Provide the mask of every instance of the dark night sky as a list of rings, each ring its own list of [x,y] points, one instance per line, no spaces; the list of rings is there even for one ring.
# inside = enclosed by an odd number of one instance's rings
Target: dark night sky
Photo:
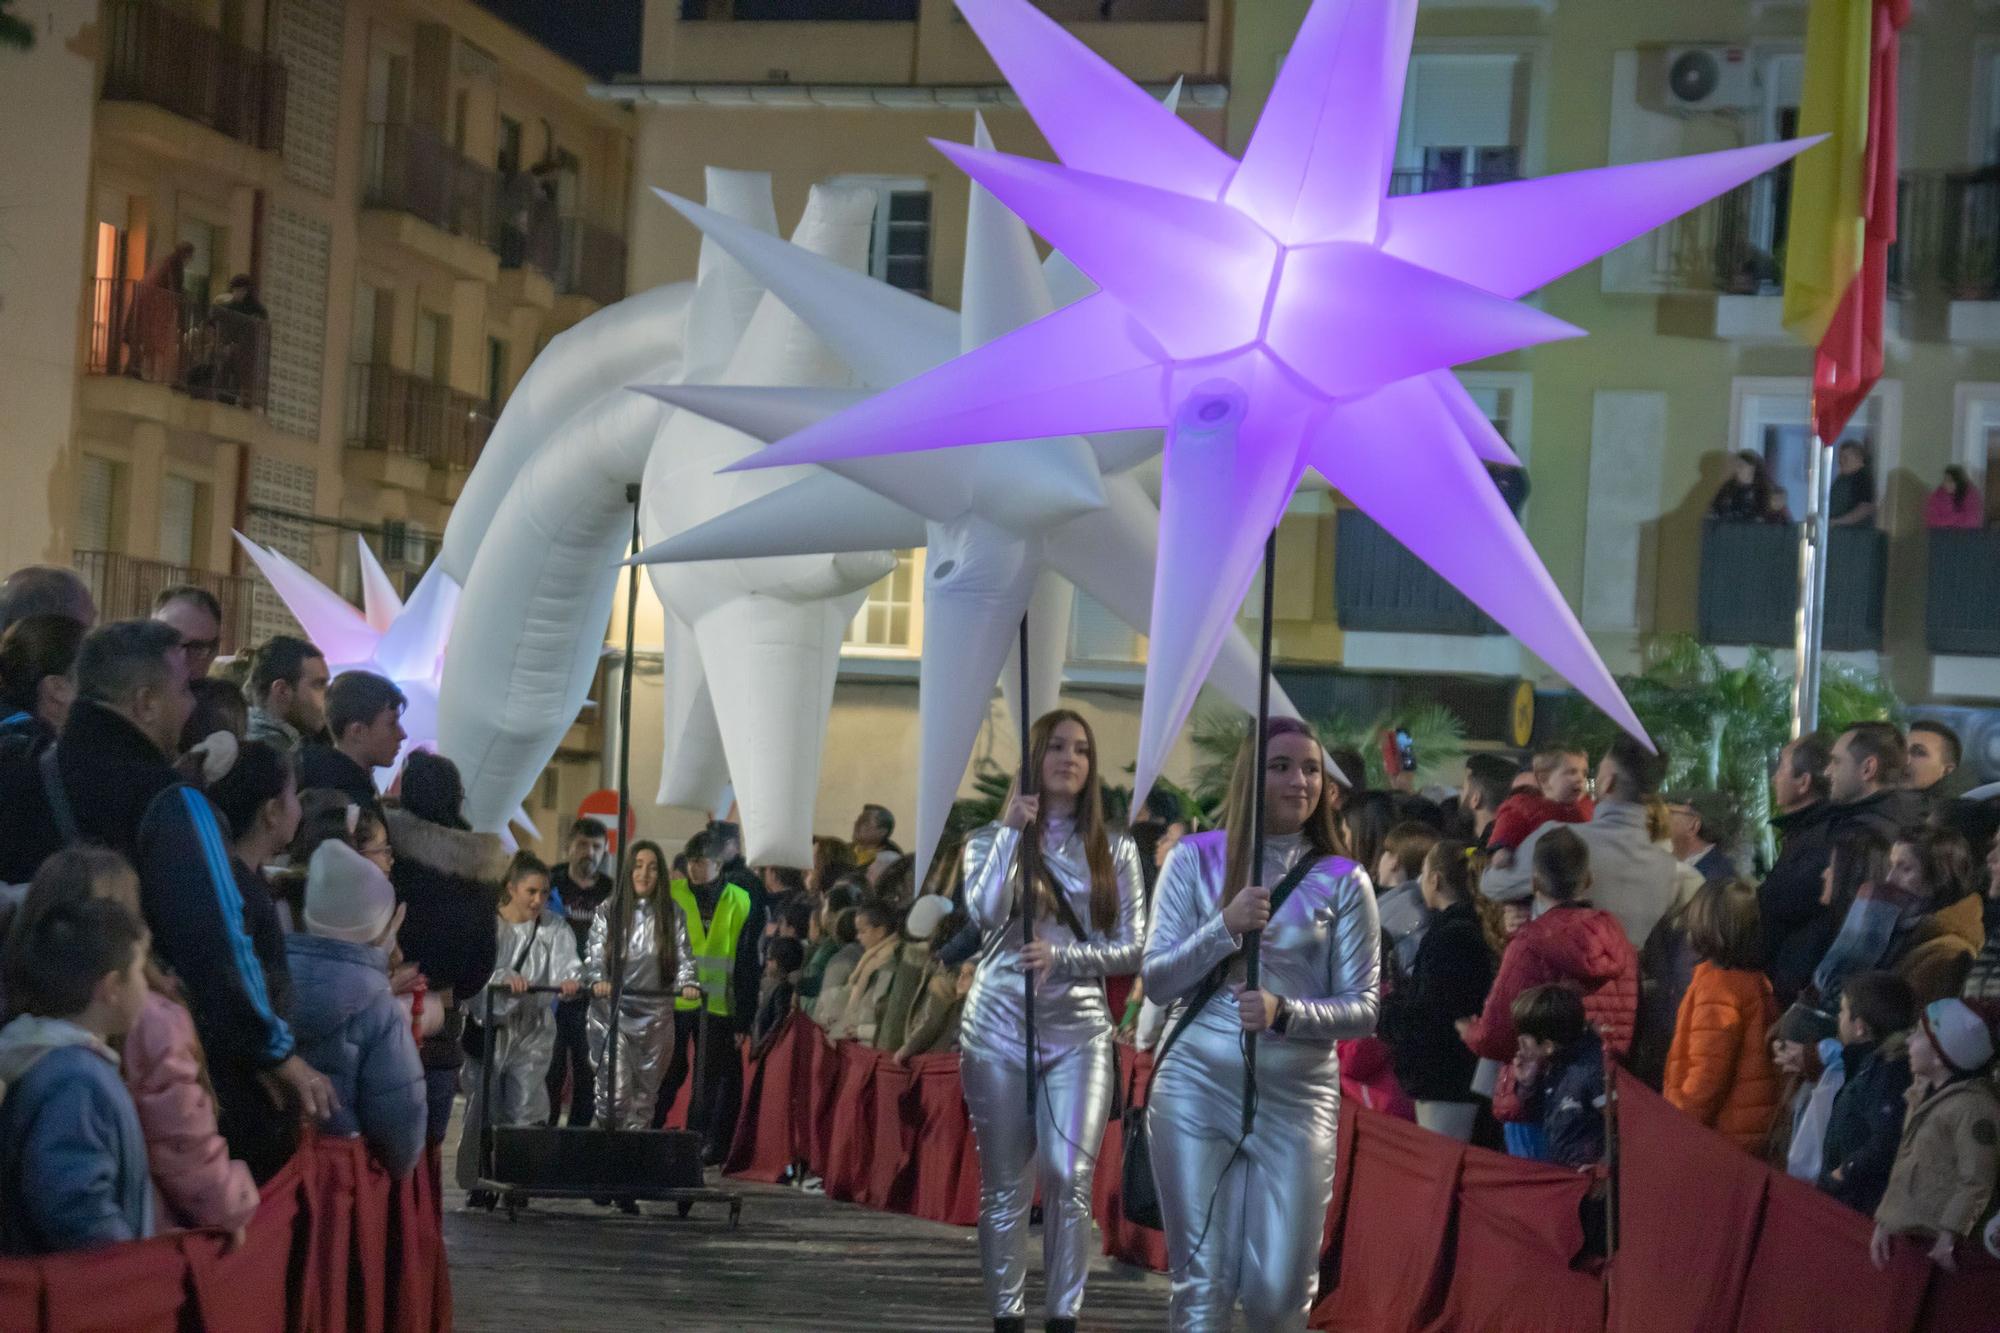
[[[518,27],[599,78],[635,73],[638,69],[643,0],[477,0],[483,8]]]

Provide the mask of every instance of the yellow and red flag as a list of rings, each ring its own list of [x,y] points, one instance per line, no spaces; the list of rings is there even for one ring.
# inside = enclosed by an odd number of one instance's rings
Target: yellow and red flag
[[[1826,134],[1829,141],[1799,157],[1794,170],[1783,310],[1786,328],[1816,349],[1813,382],[1813,428],[1820,441],[1831,445],[1882,376],[1888,253],[1897,236],[1897,61],[1900,30],[1908,19],[1912,0],[1811,0],[1800,135]]]

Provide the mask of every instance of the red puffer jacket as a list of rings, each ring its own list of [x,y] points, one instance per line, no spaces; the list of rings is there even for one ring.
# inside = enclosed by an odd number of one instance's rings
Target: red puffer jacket
[[[1510,1010],[1521,993],[1540,985],[1562,982],[1580,990],[1587,1018],[1612,1056],[1623,1057],[1632,1042],[1640,988],[1637,954],[1616,917],[1582,902],[1555,906],[1523,927],[1508,944],[1484,1009],[1464,1034],[1468,1046],[1479,1056],[1502,1063],[1493,1098],[1494,1116],[1503,1120],[1519,1118],[1519,1103],[1514,1091],[1511,1065],[1519,1041]]]

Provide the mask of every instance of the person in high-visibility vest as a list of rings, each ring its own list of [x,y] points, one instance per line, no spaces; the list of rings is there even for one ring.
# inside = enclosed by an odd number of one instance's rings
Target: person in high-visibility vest
[[[762,923],[749,892],[723,878],[717,836],[706,830],[690,839],[685,849],[686,875],[673,880],[669,892],[684,914],[700,997],[676,999],[674,1048],[659,1097],[655,1123],[661,1125],[689,1069],[690,1044],[697,1051],[695,1082],[689,1104],[688,1128],[704,1136],[704,1160],[719,1164],[730,1146],[742,1092],[742,1072],[736,1038],[747,1035],[754,1020],[756,983],[758,974],[757,939]]]

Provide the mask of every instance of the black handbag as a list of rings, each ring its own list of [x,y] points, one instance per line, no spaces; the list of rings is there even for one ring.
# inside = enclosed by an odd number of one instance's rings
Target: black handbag
[[[1124,1090],[1121,1120],[1123,1148],[1120,1191],[1121,1209],[1126,1220],[1136,1225],[1163,1231],[1163,1216],[1152,1166],[1146,1116],[1151,1090],[1145,1103],[1136,1099],[1136,1062]],[[1211,970],[1184,1009],[1153,1060],[1155,1078],[1180,1037],[1223,986],[1236,953]],[[1296,863],[1271,893],[1272,917],[1308,874],[1318,858],[1309,854]]]

